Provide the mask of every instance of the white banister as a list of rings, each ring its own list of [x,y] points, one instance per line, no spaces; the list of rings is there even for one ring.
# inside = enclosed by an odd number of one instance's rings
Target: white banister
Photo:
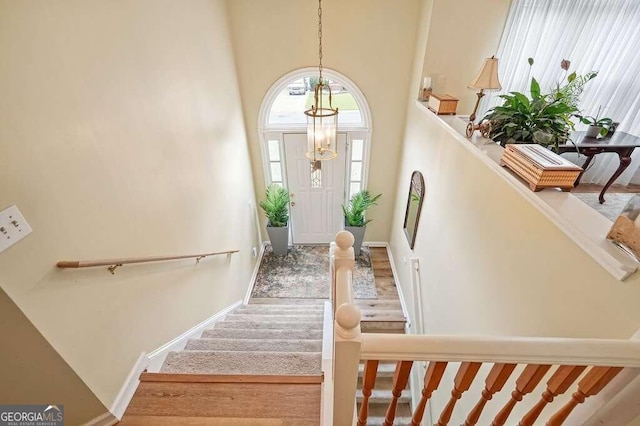
[[[334,391],[333,400],[333,426],[352,426],[355,414],[355,395],[357,387],[358,367],[360,360],[361,334],[360,324],[361,316],[360,310],[353,302],[353,270],[355,263],[355,259],[353,247],[354,238],[352,234],[346,231],[341,231],[336,236],[336,241],[330,246],[330,257],[332,284],[332,297],[335,320],[334,327],[334,351],[333,374]]]
[[[502,363],[599,366],[640,368],[640,341],[629,340],[509,337],[440,336],[428,335],[402,335],[363,333],[361,337],[362,342],[361,355],[362,360],[397,360]]]
[[[581,416],[581,420],[587,419],[606,403],[612,406],[625,405],[615,403],[616,397],[640,372],[640,340],[459,336],[452,336],[361,333],[361,312],[354,302],[353,291],[353,270],[355,263],[353,247],[354,237],[349,232],[341,231],[330,248],[331,304],[325,308],[333,315],[333,368],[330,377],[325,376],[331,388],[324,391],[325,401],[333,403],[333,407],[323,407],[325,415],[323,426],[351,426],[355,424],[358,365],[362,361],[399,361],[394,378],[394,397],[406,384],[406,374],[399,374],[400,370],[415,361],[428,361],[430,366],[442,368],[437,376],[430,370],[424,375],[423,402],[413,414],[413,425],[421,421],[430,393],[438,388],[446,363],[459,362],[464,363],[456,376],[451,399],[440,415],[439,424],[446,424],[456,408],[455,403],[471,385],[481,364],[494,364],[492,371],[503,371],[505,364],[512,370],[516,364],[526,365],[518,377],[509,402],[495,415],[494,424],[505,425],[515,405],[538,385],[551,366],[558,366],[560,373],[554,373],[550,380],[559,380],[567,366],[587,371],[585,376],[577,385],[577,393],[573,393],[572,400],[555,413],[549,413],[552,424],[559,424],[588,396],[593,405],[590,414]],[[475,406],[465,416],[469,425],[476,424],[484,406]],[[492,387],[481,395],[484,403],[502,388],[495,386],[497,378],[493,376]],[[544,408],[542,404],[523,419],[527,425],[536,421]],[[386,425],[393,424],[395,411],[392,403],[387,411]],[[635,406],[629,406],[624,415],[629,418],[638,412]],[[552,388],[562,394],[571,383],[566,383],[562,390],[555,381]],[[625,383],[617,383],[615,377],[619,372]],[[633,405],[633,395],[625,397]],[[366,423],[366,407],[361,421]],[[473,371],[464,369],[465,365],[473,367]],[[334,397],[327,401],[332,390]],[[612,426],[624,424],[616,421]],[[612,386],[606,387],[613,378]]]

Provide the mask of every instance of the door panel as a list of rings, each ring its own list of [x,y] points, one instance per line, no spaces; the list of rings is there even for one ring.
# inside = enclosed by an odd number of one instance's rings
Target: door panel
[[[307,144],[306,134],[284,134],[284,143],[288,184],[287,186],[291,195],[291,218],[292,238],[294,244],[328,243],[334,240],[335,234],[343,228],[343,219],[341,208],[344,197],[346,154],[346,134],[338,134],[338,158],[321,162],[320,172],[312,175],[312,166],[310,161],[305,155]]]

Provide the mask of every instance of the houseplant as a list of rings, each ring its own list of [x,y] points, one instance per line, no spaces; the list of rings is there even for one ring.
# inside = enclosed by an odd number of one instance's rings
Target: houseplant
[[[289,226],[289,212],[288,208],[290,199],[288,191],[279,185],[271,184],[266,188],[266,199],[260,202],[260,206],[263,210],[267,219],[267,231],[274,254],[279,255],[287,254],[288,248]]]
[[[356,256],[360,254],[362,242],[363,242],[366,225],[372,220],[365,220],[365,214],[366,210],[377,203],[382,194],[371,196],[368,190],[362,190],[352,196],[347,206],[342,205],[343,214],[345,219],[345,229],[353,234],[355,239],[354,244],[354,252]]]
[[[503,146],[509,143],[534,143],[553,148],[557,151],[558,145],[566,143],[569,139],[569,134],[574,128],[574,124],[571,119],[578,111],[578,102],[586,84],[598,74],[594,72],[590,72],[584,75],[579,75],[573,72],[560,82],[547,94],[543,94],[539,84],[535,78],[531,77],[530,90],[530,98],[521,92],[512,92],[500,96],[504,101],[502,105],[491,108],[482,120],[490,122],[489,137]],[[570,64],[568,60],[563,60],[560,67],[567,72]],[[529,57],[529,66],[533,65],[533,59]]]
[[[597,112],[595,117],[591,116],[585,116],[578,114],[575,116],[584,124],[589,125],[586,135],[588,137],[595,138],[600,135],[604,137],[612,130],[613,126],[613,119],[604,117],[600,118],[600,114],[602,111],[602,106],[600,106]]]

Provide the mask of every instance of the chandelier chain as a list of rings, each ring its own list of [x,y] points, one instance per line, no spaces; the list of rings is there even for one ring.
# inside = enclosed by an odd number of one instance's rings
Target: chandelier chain
[[[322,73],[323,69],[322,60],[323,55],[322,46],[322,0],[318,0],[318,28],[319,50],[319,83],[323,83]]]

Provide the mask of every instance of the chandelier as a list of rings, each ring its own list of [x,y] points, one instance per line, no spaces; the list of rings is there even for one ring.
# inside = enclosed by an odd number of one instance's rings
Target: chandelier
[[[334,159],[337,155],[336,143],[338,108],[332,108],[332,95],[330,85],[324,81],[323,76],[322,55],[323,57],[322,44],[322,0],[318,0],[318,15],[319,65],[319,77],[314,94],[314,103],[309,110],[304,112],[307,117],[307,134],[308,144],[306,157],[313,162]],[[325,91],[328,91],[328,107],[324,106]]]

